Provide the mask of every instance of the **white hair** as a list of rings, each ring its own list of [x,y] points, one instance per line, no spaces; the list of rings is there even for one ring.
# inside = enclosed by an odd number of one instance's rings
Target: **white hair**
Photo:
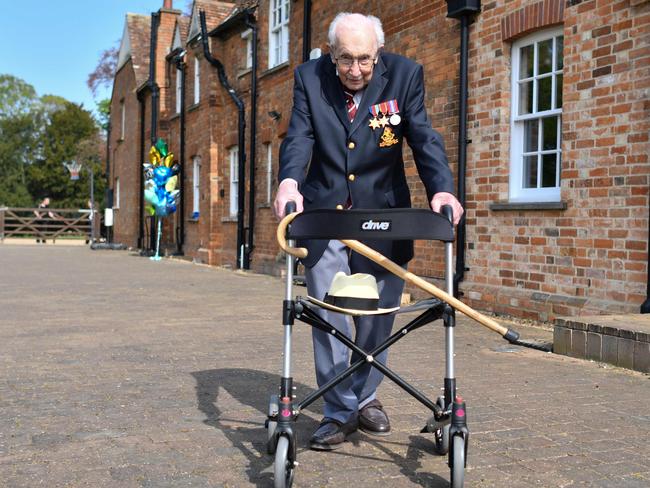
[[[370,24],[375,33],[378,48],[383,47],[385,40],[385,38],[381,20],[375,16],[356,13],[340,12],[335,16],[330,25],[328,31],[328,44],[333,47],[337,45],[337,36],[336,34],[337,28],[341,22],[345,22],[352,16],[357,18],[349,20],[361,20]],[[355,24],[359,25],[356,21]]]

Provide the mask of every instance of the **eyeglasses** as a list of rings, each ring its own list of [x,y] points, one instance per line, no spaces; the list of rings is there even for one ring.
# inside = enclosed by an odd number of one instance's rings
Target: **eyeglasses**
[[[336,62],[341,66],[348,68],[353,66],[355,60],[361,68],[367,68],[373,65],[376,59],[376,58],[369,55],[363,55],[359,57],[354,57],[346,55],[342,55],[342,56],[335,58]]]

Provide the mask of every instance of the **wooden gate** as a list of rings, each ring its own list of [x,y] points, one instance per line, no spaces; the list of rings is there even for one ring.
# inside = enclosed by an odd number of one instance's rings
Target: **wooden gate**
[[[90,209],[61,209],[39,208],[22,208],[0,207],[0,241],[10,237],[23,238],[34,238],[38,240],[50,240],[54,241],[58,238],[67,237],[79,237],[90,239],[92,226],[95,225],[95,238],[99,236],[101,214],[96,211],[92,217]]]

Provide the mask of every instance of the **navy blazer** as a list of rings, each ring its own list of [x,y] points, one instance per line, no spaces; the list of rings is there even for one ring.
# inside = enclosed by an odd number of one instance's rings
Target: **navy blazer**
[[[288,177],[296,180],[304,200],[304,210],[335,207],[351,202],[353,208],[364,209],[407,208],[411,206],[410,194],[404,170],[403,153],[404,137],[412,151],[418,172],[426,190],[428,201],[437,192],[453,192],[453,178],[448,165],[442,138],[431,126],[424,104],[424,83],[422,66],[402,56],[385,52],[380,54],[371,79],[365,90],[353,123],[349,122],[343,89],[329,54],[298,66],[295,71],[293,107],[288,131],[280,149],[279,182]],[[390,127],[399,142],[388,147],[379,147],[384,128],[373,129],[368,125],[372,116],[370,106],[391,100],[397,100],[401,122]],[[401,265],[413,257],[412,241],[364,241],[370,246]],[[327,241],[311,241],[303,244],[309,249],[309,255],[302,261],[310,268],[317,262],[327,245]]]

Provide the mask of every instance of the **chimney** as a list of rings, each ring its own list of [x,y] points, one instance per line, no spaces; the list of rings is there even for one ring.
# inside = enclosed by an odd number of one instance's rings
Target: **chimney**
[[[164,0],[163,3],[163,9],[165,9],[169,10],[173,9],[173,0]]]

